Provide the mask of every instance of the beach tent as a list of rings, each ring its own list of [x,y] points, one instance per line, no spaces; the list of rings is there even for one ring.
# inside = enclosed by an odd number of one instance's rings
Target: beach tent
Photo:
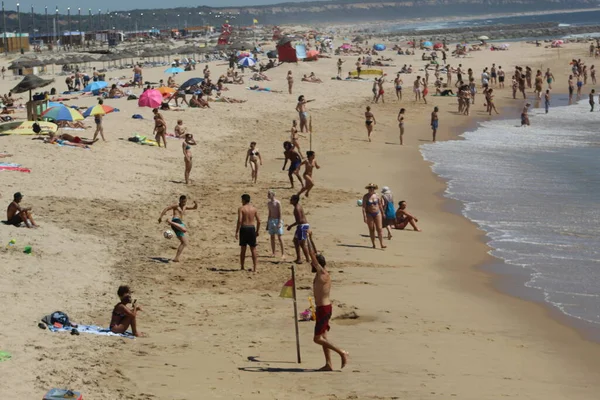
[[[291,45],[292,39],[288,37],[285,37],[280,40],[277,46],[277,50],[278,56],[280,62],[297,62],[298,60],[296,53],[296,49]]]

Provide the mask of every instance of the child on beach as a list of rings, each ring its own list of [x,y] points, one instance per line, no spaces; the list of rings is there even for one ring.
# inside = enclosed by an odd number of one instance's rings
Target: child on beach
[[[250,147],[247,151],[247,156],[245,162],[245,167],[247,167],[250,162],[251,170],[251,175],[252,183],[256,183],[258,174],[259,164],[262,165],[262,159],[260,153],[256,147],[256,142],[251,142]]]
[[[314,168],[321,169],[317,162],[315,156],[315,151],[306,151],[307,158],[302,162],[301,167],[303,164],[305,168],[303,176],[304,176],[305,184],[303,188],[297,193],[299,197],[304,191],[306,197],[309,197],[309,192],[314,186],[314,181],[312,175]]]

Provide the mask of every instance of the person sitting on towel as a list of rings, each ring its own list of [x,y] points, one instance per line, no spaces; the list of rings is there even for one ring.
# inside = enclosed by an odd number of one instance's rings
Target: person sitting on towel
[[[117,293],[121,301],[114,307],[111,318],[110,327],[111,332],[120,334],[124,334],[131,325],[132,334],[137,337],[144,336],[142,332],[138,332],[136,320],[138,311],[142,311],[141,307],[136,305],[136,301],[132,301],[131,291],[129,286],[123,285],[118,288]],[[132,308],[127,307],[128,304],[132,304]]]
[[[18,227],[23,223],[29,228],[38,227],[38,226],[34,221],[32,217],[31,208],[23,208],[19,205],[23,197],[23,196],[20,192],[14,193],[13,201],[9,205],[7,209],[7,216],[6,225],[12,225]]]

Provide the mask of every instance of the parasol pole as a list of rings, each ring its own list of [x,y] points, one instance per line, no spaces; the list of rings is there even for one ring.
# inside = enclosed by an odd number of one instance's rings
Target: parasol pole
[[[291,269],[292,278],[293,298],[294,313],[295,329],[296,342],[297,358],[297,362],[301,364],[301,354],[300,350],[299,331],[298,316],[297,301],[296,291],[295,270],[295,266],[296,265],[292,264]]]

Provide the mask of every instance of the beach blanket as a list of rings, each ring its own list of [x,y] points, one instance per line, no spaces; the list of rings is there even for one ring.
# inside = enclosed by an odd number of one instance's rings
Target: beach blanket
[[[80,333],[85,333],[98,335],[105,336],[110,336],[121,337],[131,339],[135,338],[132,333],[128,332],[124,334],[119,334],[111,332],[110,329],[97,326],[89,325],[78,325],[77,328],[70,327],[66,327],[58,328],[52,325],[48,325],[48,329],[53,332],[71,332],[74,328]]]
[[[61,130],[76,131],[85,131],[85,129],[83,128],[76,128],[68,127],[64,127],[60,129],[63,129]]]

